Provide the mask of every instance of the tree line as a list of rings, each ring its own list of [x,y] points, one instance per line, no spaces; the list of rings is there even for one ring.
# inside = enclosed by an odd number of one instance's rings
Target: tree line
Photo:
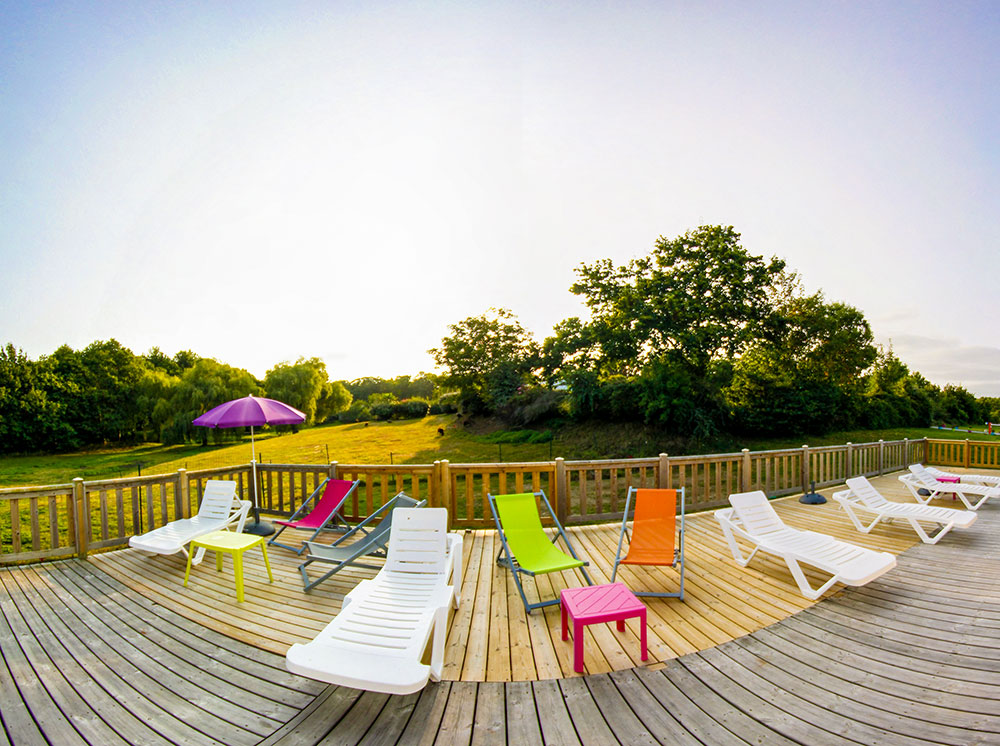
[[[281,363],[270,369],[261,381],[246,371],[184,350],[170,357],[155,347],[139,356],[113,339],[93,342],[81,351],[63,345],[50,355],[33,360],[9,343],[0,349],[0,453],[75,450],[87,446],[155,441],[170,444],[195,440],[219,442],[233,435],[227,431],[193,427],[191,420],[224,401],[252,394],[278,399],[304,411],[308,423],[322,422],[351,405],[351,395],[342,382],[330,382],[324,362],[316,358]]]
[[[190,421],[217,404],[250,394],[279,399],[307,413],[307,424],[416,417],[449,412],[489,416],[516,428],[561,420],[643,422],[696,443],[722,434],[773,435],[822,434],[837,430],[991,421],[1000,419],[1000,398],[977,398],[958,384],[938,387],[900,361],[891,350],[875,346],[870,325],[859,309],[806,291],[782,260],[754,255],[744,249],[733,227],[703,226],[670,240],[660,236],[648,255],[618,265],[608,259],[578,266],[570,292],[582,298],[590,318],[571,317],[560,322],[538,343],[509,309],[494,309],[451,325],[440,346],[429,352],[444,374],[331,381],[323,361],[314,357],[276,364],[260,381],[247,371],[183,350],[170,357],[155,347],[138,356],[112,338],[76,351],[66,345],[33,361],[11,343],[0,348],[0,453],[63,451],[104,444],[218,442],[236,436],[229,431],[195,428]]]
[[[702,226],[670,240],[661,236],[648,255],[618,265],[608,259],[578,266],[570,292],[580,297],[591,314],[588,321],[573,317],[556,324],[551,335],[538,343],[509,309],[497,309],[454,323],[439,347],[428,351],[445,372],[440,383],[458,389],[463,411],[492,414],[520,427],[557,416],[589,420],[642,421],[696,442],[727,434],[776,435],[818,434],[857,428],[881,429],[900,426],[926,426],[935,422],[980,422],[1000,416],[1000,399],[977,398],[959,385],[936,386],[898,359],[891,348],[876,347],[869,322],[857,308],[806,291],[781,259],[753,255],[744,248],[734,227]]]

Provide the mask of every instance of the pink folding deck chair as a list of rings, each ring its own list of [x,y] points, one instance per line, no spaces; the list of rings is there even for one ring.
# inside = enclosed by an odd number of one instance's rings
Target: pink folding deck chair
[[[328,479],[319,485],[309,498],[286,520],[273,520],[272,522],[280,527],[268,541],[268,545],[276,545],[300,554],[305,550],[305,541],[313,541],[322,531],[339,530],[344,531],[350,528],[343,517],[342,508],[346,500],[359,485],[359,481],[353,481],[334,479]],[[298,548],[278,542],[277,538],[287,528],[310,530],[311,534]]]

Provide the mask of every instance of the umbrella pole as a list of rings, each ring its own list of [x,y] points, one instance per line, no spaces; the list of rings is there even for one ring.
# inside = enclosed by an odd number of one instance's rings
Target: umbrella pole
[[[265,536],[273,534],[275,530],[273,526],[270,522],[260,522],[259,515],[258,486],[255,451],[254,434],[254,426],[250,425],[251,437],[252,458],[251,463],[252,467],[254,522],[244,527],[244,532],[252,535]]]

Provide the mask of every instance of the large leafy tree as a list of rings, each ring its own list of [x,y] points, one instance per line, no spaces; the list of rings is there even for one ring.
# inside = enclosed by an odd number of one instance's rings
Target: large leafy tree
[[[62,418],[62,406],[49,396],[49,391],[54,388],[54,382],[44,365],[33,362],[21,351],[10,344],[0,347],[0,452],[8,453],[41,450],[64,450],[76,446],[76,433]]]
[[[306,414],[308,423],[325,421],[329,417],[349,407],[351,402],[351,396],[342,383],[329,381],[325,363],[318,358],[299,358],[294,364],[280,363],[268,371],[265,376],[264,386],[268,396],[277,399],[297,408]]]
[[[702,226],[673,239],[659,238],[650,254],[617,267],[609,258],[577,268],[578,278],[570,292],[582,296],[592,315],[591,332],[602,353],[602,364],[608,372],[638,373],[646,364],[669,356],[689,367],[695,379],[705,378],[714,359],[738,356],[770,314],[771,298],[784,273],[785,263],[777,257],[767,261],[746,251],[740,243],[740,235],[732,227]]]
[[[617,266],[610,258],[577,268],[578,279],[570,291],[582,297],[592,316],[587,324],[568,323],[544,344],[547,371],[555,362],[562,366],[561,378],[571,383],[573,404],[581,414],[629,416],[628,402],[638,416],[677,432],[700,437],[710,436],[723,426],[727,411],[720,391],[728,383],[732,361],[767,327],[776,298],[787,284],[784,261],[749,254],[741,245],[740,236],[732,227],[703,226],[670,240],[661,236],[648,255]]]
[[[62,407],[64,421],[71,424],[81,444],[87,445],[140,439],[142,420],[137,401],[137,389],[145,368],[143,361],[115,340],[93,342],[81,351],[75,351],[66,345],[61,346],[50,356],[39,361],[49,374],[54,386],[48,395]]]
[[[248,371],[230,366],[209,358],[200,358],[183,372],[178,383],[173,388],[168,406],[170,419],[164,423],[162,430],[162,441],[169,443],[183,442],[200,434],[203,444],[208,442],[207,428],[198,428],[201,432],[197,433],[191,421],[212,408],[229,400],[260,393],[259,383]],[[223,431],[213,428],[213,440],[222,440],[225,436]]]
[[[864,373],[874,362],[877,354],[869,324],[859,310],[841,303],[827,303],[819,293],[808,296],[792,294],[783,299],[768,321],[767,329],[734,364],[732,380],[725,392],[740,428],[748,432],[789,433],[822,432],[837,426],[853,426],[860,400]]]
[[[470,411],[494,411],[508,403],[521,386],[533,381],[533,372],[539,363],[538,344],[508,309],[490,309],[482,315],[468,318],[449,326],[451,334],[443,339],[440,347],[428,351],[445,371],[443,382],[461,391],[463,406]]]

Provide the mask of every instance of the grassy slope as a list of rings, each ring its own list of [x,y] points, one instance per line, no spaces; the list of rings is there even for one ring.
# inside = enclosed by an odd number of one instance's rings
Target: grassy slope
[[[453,414],[419,420],[384,423],[328,425],[285,434],[268,433],[256,440],[259,460],[276,463],[326,463],[328,459],[346,463],[427,463],[446,458],[453,462],[545,461],[552,455],[572,459],[642,457],[664,452],[679,456],[687,452],[681,442],[663,437],[648,428],[632,424],[572,425],[558,430],[553,443],[499,445],[485,441],[482,434],[460,426]],[[196,469],[247,463],[252,456],[248,437],[242,443],[226,446],[171,446],[145,445],[137,448],[96,450],[64,455],[0,458],[0,487],[66,483],[77,476],[92,480],[136,475],[140,461],[142,474],[168,473],[179,468]],[[796,447],[806,444],[813,446],[911,438],[992,439],[984,434],[917,428],[882,431],[858,431],[777,439],[749,439],[722,441],[697,449],[704,453]],[[438,435],[438,427],[445,431],[445,436]]]

